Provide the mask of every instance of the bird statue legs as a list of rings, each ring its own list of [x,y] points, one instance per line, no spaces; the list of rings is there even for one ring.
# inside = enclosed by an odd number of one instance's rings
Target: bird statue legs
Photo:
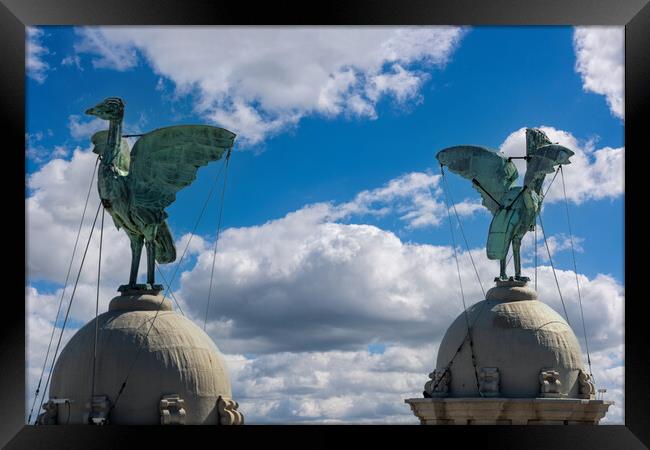
[[[135,287],[137,282],[137,278],[143,243],[143,237],[141,236],[129,235],[131,243],[132,258],[129,282],[129,287]]]
[[[129,279],[129,283],[125,285],[121,285],[117,290],[121,292],[132,291],[160,291],[164,288],[160,285],[155,285],[154,273],[155,267],[155,244],[153,240],[147,240],[145,236],[129,233],[127,233],[131,242],[132,259]],[[137,284],[137,279],[143,245],[145,245],[147,250],[147,284]]]
[[[508,278],[506,274],[506,259],[504,256],[504,258],[500,260],[500,275],[499,277],[495,279],[495,281],[500,280],[507,280]]]
[[[515,273],[514,280],[519,281],[526,282],[530,280],[530,277],[521,276],[521,259],[520,255],[521,241],[521,237],[515,236],[512,241],[513,258],[514,258]],[[500,260],[500,273],[499,277],[495,278],[495,281],[505,281],[509,279],[506,273],[507,253],[505,257]]]
[[[130,240],[131,252],[132,257],[129,280],[128,284],[119,286],[118,291],[124,293],[127,291],[132,291],[140,288],[137,284],[137,278],[142,249],[144,241],[143,236],[137,234],[126,232]]]
[[[155,265],[155,243],[152,239],[145,242],[147,253],[147,284],[154,285],[155,271],[154,273]]]
[[[528,277],[521,276],[521,259],[520,255],[521,241],[522,237],[514,236],[512,244],[514,261],[515,269],[515,275],[514,280],[526,282],[531,279]]]

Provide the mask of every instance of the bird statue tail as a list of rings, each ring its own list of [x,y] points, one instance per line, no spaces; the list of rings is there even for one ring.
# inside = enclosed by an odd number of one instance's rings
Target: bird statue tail
[[[163,222],[159,227],[154,241],[155,245],[155,257],[157,262],[161,264],[172,263],[176,258],[176,251],[173,238],[170,230],[166,222]]]
[[[500,209],[494,217],[490,225],[486,247],[487,255],[488,259],[495,260],[503,260],[507,255],[509,246],[513,238],[515,227],[519,215],[517,210],[513,209],[509,210],[505,209]]]

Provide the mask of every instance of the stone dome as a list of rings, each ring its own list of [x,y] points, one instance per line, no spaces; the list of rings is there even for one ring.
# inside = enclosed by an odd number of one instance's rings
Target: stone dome
[[[114,402],[131,366],[131,370],[124,390],[110,415],[110,424],[161,424],[161,400],[163,396],[177,396],[184,401],[182,406],[185,411],[184,424],[217,424],[217,401],[220,396],[231,398],[231,386],[223,357],[211,338],[189,319],[172,311],[170,300],[165,299],[161,307],[162,295],[124,295],[112,299],[108,311],[97,317],[98,327],[94,396],[106,396],[109,405]],[[49,399],[69,399],[71,403],[59,404],[56,423],[87,424],[92,389],[95,324],[95,318],[76,333],[62,351],[53,370]],[[159,307],[159,312],[147,337],[147,332]]]
[[[477,374],[484,368],[497,368],[499,379],[499,397],[532,398],[540,397],[540,371],[553,370],[559,373],[559,392],[561,397],[577,398],[579,393],[578,374],[584,367],[580,346],[572,329],[560,315],[546,304],[538,300],[536,292],[528,287],[518,286],[498,286],[487,292],[486,299],[467,308],[467,318],[464,313],[458,316],[446,332],[439,347],[436,371],[444,371],[462,343],[462,348],[449,367],[450,378],[446,395],[450,397],[479,397],[477,386]],[[472,353],[467,336],[467,319],[471,326],[476,372],[472,361]]]

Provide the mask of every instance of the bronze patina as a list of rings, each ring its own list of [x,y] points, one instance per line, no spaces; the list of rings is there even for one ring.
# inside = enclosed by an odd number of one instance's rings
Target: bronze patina
[[[497,151],[485,147],[468,145],[449,147],[438,152],[436,157],[441,165],[448,167],[450,171],[472,181],[472,186],[482,195],[482,204],[492,212],[493,219],[490,225],[486,247],[487,258],[500,261],[500,274],[497,280],[507,280],[506,269],[506,259],[509,247],[512,246],[515,269],[515,281],[528,282],[529,278],[521,275],[521,265],[520,250],[522,239],[527,232],[534,230],[537,216],[540,212],[544,196],[542,186],[546,175],[555,171],[555,166],[570,164],[569,158],[575,153],[565,147],[551,142],[542,130],[528,128],[526,132],[526,155],[520,158],[527,160],[527,168],[522,187],[514,185],[518,178],[518,171],[512,159]]]
[[[155,261],[162,264],[173,262],[176,258],[174,240],[166,220],[168,216],[164,209],[175,201],[177,192],[194,182],[198,168],[229,154],[234,142],[235,134],[222,128],[204,125],[182,125],[160,128],[142,135],[130,151],[128,141],[121,135],[125,104],[120,98],[110,97],[85,112],[109,121],[109,129],[97,132],[91,138],[94,145],[93,152],[97,153],[101,161],[98,171],[98,189],[103,206],[110,214],[116,227],[125,231],[131,242],[132,260],[128,284],[119,287],[118,291],[137,290],[162,290],[162,286],[154,284]],[[136,284],[143,244],[147,252],[147,285]]]

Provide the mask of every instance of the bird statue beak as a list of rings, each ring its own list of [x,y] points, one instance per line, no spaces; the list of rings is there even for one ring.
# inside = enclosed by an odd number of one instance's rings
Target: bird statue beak
[[[85,114],[90,115],[95,115],[95,113],[94,108],[90,108],[85,111]]]
[[[571,157],[576,153],[566,147],[562,147],[562,148],[565,153],[564,157],[563,164],[569,164],[571,163],[569,159]]]

